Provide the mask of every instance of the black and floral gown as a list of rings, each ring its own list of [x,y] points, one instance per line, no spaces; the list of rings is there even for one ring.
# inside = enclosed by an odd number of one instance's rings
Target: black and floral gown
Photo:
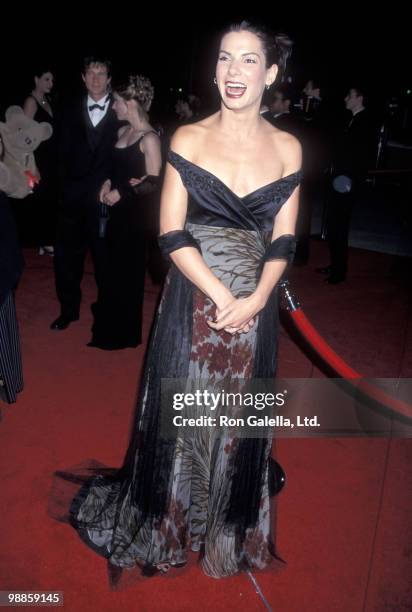
[[[208,576],[219,577],[231,575],[243,568],[264,568],[276,557],[271,492],[270,435],[265,439],[240,438],[230,432],[218,435],[213,427],[198,427],[192,435],[163,436],[160,424],[164,417],[160,393],[162,379],[186,379],[194,387],[197,381],[219,382],[254,378],[269,378],[275,375],[278,328],[278,292],[275,288],[265,307],[259,314],[257,323],[247,334],[231,335],[223,331],[217,332],[208,327],[205,320],[214,315],[214,304],[171,264],[150,340],[131,440],[121,469],[90,469],[86,477],[78,475],[81,487],[71,504],[70,521],[85,542],[119,568],[141,567],[149,575],[158,564],[182,565],[186,562],[188,549],[199,551],[203,570]],[[187,222],[184,230],[166,233],[159,240],[165,255],[182,246],[194,246],[200,250],[207,264],[235,296],[247,296],[254,290],[264,261],[274,259],[291,260],[295,246],[293,235],[285,235],[270,243],[274,218],[299,183],[300,171],[264,186],[244,197],[239,197],[214,175],[170,150],[168,160],[178,171],[189,196]]]

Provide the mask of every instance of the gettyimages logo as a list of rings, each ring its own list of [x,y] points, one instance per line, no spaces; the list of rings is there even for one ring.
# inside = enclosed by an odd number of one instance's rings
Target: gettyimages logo
[[[223,390],[215,392],[206,390],[197,390],[193,393],[175,393],[173,396],[173,410],[182,410],[186,407],[205,407],[215,411],[218,407],[252,407],[257,410],[263,410],[268,407],[280,406],[284,406],[287,394],[287,390],[273,394],[275,393],[229,392]]]

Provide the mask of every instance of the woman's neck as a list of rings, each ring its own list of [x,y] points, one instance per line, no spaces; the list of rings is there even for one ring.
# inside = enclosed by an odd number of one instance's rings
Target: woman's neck
[[[128,121],[130,126],[133,131],[138,132],[142,132],[148,130],[146,129],[150,129],[150,124],[146,121],[142,121],[139,116],[135,115],[134,115],[130,117],[129,117]]]
[[[47,100],[43,91],[36,89],[35,88],[32,92],[32,94],[36,99],[39,103],[43,105],[47,103]]]
[[[218,122],[223,133],[227,134],[228,137],[239,142],[249,139],[255,135],[261,123],[261,119],[259,106],[257,105],[252,106],[245,109],[235,110],[229,109],[222,104],[218,119]]]

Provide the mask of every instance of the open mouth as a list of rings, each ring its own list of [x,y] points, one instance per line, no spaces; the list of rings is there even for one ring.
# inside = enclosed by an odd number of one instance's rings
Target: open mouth
[[[226,95],[230,98],[239,98],[243,96],[247,89],[247,88],[243,83],[233,82],[229,81],[225,83],[225,89]]]

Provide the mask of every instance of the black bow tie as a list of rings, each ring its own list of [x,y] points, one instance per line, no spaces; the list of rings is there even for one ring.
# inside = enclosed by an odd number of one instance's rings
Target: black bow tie
[[[96,103],[88,107],[89,111],[94,111],[92,110],[98,109],[102,111],[106,110],[105,109],[105,105],[102,106]]]

